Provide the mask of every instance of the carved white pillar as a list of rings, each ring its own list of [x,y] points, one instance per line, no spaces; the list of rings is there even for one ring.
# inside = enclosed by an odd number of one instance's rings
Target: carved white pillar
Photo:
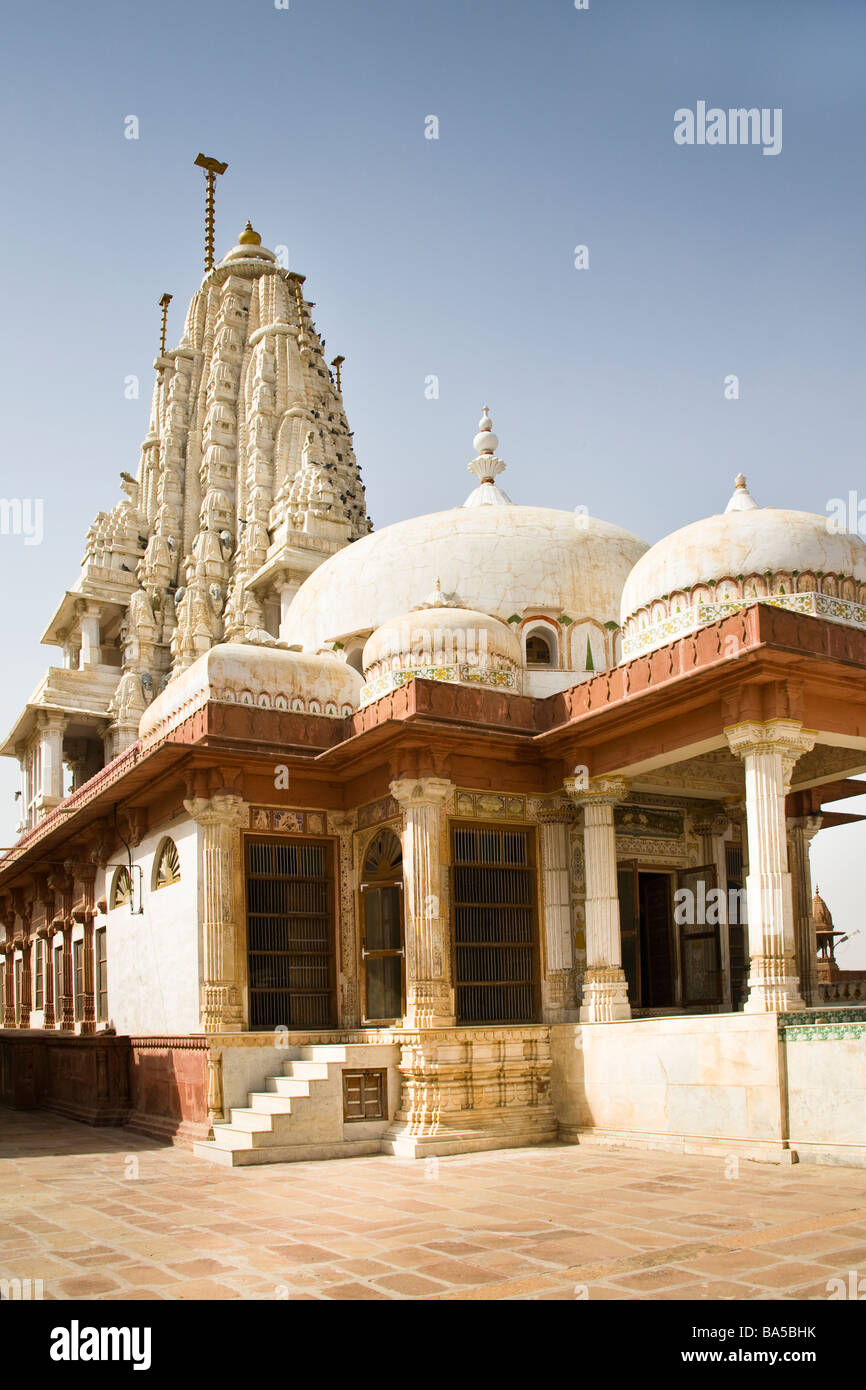
[[[403,1026],[415,1028],[441,1028],[455,1026],[453,990],[447,975],[448,949],[448,921],[443,911],[445,897],[442,880],[443,806],[453,786],[446,778],[400,779],[390,784],[391,793],[403,810],[403,866],[406,909],[406,962],[407,1010]]]
[[[799,721],[781,718],[764,722],[748,721],[725,729],[731,750],[742,758],[745,766],[746,808],[749,851],[749,872],[746,883],[749,923],[749,945],[750,959],[749,992],[744,1012],[786,1011],[804,1008],[796,967],[792,884],[789,870],[785,813],[785,799],[796,760],[815,745],[815,736],[804,732]]]
[[[809,845],[823,823],[823,817],[818,813],[788,820],[794,914],[796,954],[802,993],[807,1004],[815,1002],[817,994],[817,945],[812,903],[813,896]]]
[[[626,978],[622,965],[614,812],[614,806],[628,795],[629,785],[626,779],[617,777],[567,779],[566,790],[576,805],[583,808],[586,875],[585,913],[587,962],[583,983],[583,1000],[579,1018],[585,1022],[610,1022],[631,1018]]]
[[[62,715],[44,714],[41,718],[40,745],[41,763],[41,774],[40,801],[43,809],[50,809],[63,799],[63,739],[66,721]]]
[[[717,921],[719,930],[720,966],[722,977],[722,1007],[726,1012],[733,1009],[728,916],[727,866],[725,836],[730,823],[730,817],[717,806],[710,805],[706,810],[697,810],[693,818],[693,826],[701,841],[700,864],[715,868],[716,887],[719,892]]]
[[[288,635],[287,619],[290,606],[300,586],[299,582],[292,580],[285,580],[278,586],[280,602],[280,625],[279,629],[280,637],[284,640]]]
[[[200,827],[201,859],[200,890],[202,941],[200,1023],[203,1032],[241,1031],[243,1022],[239,977],[238,942],[240,915],[235,893],[236,837],[237,829],[248,826],[249,808],[239,795],[221,792],[210,798],[194,798],[184,802],[185,809]]]
[[[539,857],[542,891],[545,951],[545,969],[544,992],[546,1021],[564,1022],[577,1017],[573,970],[574,962],[573,924],[569,876],[569,828],[573,815],[569,808],[544,808],[538,814]]]
[[[89,608],[81,615],[81,642],[80,665],[82,669],[89,666],[99,664],[101,660],[101,645],[100,617],[98,609]]]

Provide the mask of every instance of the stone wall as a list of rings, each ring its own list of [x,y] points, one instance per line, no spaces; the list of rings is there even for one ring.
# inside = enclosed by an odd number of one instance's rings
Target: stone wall
[[[553,1099],[561,1138],[575,1142],[760,1159],[778,1162],[802,1160],[866,1165],[866,1008],[776,1014],[681,1015],[604,1024],[562,1025],[551,1028]]]
[[[844,1164],[866,1165],[866,1007],[849,1009],[811,1010],[806,1014],[779,1016],[787,1085],[787,1119],[791,1145],[802,1159]]]

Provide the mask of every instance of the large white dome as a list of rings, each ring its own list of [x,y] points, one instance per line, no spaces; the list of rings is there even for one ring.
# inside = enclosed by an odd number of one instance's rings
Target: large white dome
[[[621,592],[627,576],[647,546],[626,530],[584,515],[544,507],[506,505],[459,507],[397,523],[353,542],[318,567],[296,593],[281,627],[282,638],[317,652],[325,643],[363,636],[422,604],[439,581],[443,594],[456,593],[464,607],[505,620],[540,613],[575,623],[588,618],[599,624],[618,624]]]
[[[624,657],[665,644],[685,632],[716,620],[747,604],[761,600],[817,616],[845,622],[866,623],[866,545],[858,534],[833,528],[828,516],[756,505],[740,475],[727,512],[691,524],[662,539],[641,557],[624,585],[621,606]]]

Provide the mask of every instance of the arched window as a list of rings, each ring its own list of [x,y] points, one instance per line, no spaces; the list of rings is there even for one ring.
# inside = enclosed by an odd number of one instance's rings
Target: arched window
[[[551,668],[558,666],[558,650],[556,632],[550,628],[538,626],[528,630],[525,640],[525,656],[527,666]]]
[[[362,959],[364,963],[364,1017],[367,1022],[390,1022],[403,1017],[403,923],[402,898],[403,874],[401,841],[392,829],[386,828],[377,834],[368,847],[363,866],[361,888],[362,916]]]
[[[130,872],[127,866],[121,866],[116,870],[113,878],[109,900],[110,910],[130,904],[132,896],[132,884]]]
[[[347,664],[359,674],[363,676],[363,665],[362,660],[363,650],[363,646],[359,646],[347,652],[346,660]]]
[[[179,854],[175,842],[167,836],[162,842],[155,857],[152,886],[154,891],[179,882],[181,876]]]
[[[534,665],[551,665],[550,645],[544,637],[536,633],[527,639],[526,648],[527,663]]]

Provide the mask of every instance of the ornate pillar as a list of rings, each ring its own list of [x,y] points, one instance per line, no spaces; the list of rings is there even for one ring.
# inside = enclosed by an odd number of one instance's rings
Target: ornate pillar
[[[48,713],[40,715],[41,785],[39,789],[39,806],[43,813],[57,805],[63,798],[63,738],[67,719],[62,715]]]
[[[50,931],[62,933],[62,946],[61,997],[54,1000],[55,1026],[64,1031],[74,1031],[75,1022],[74,1017],[72,943],[73,918],[72,907],[73,881],[69,875],[58,871],[50,875],[48,885],[54,894],[55,915],[50,925]]]
[[[31,897],[25,897],[24,891],[15,889],[12,896],[13,905],[21,921],[21,932],[15,943],[22,955],[20,997],[18,1003],[18,1028],[29,1029],[33,999],[31,962],[32,958],[32,942],[31,927],[33,903]]]
[[[542,886],[545,956],[545,971],[543,985],[546,1021],[559,1023],[577,1020],[578,1015],[574,978],[574,960],[573,921],[569,877],[569,827],[575,815],[569,806],[548,806],[538,812],[539,860]]]
[[[391,793],[403,810],[403,865],[406,908],[406,958],[407,1010],[403,1026],[410,1028],[442,1028],[455,1026],[453,989],[448,976],[448,921],[443,912],[442,851],[441,847],[443,806],[453,786],[447,779],[429,778],[396,780],[390,784]]]
[[[236,844],[238,831],[249,824],[249,808],[238,793],[222,792],[210,797],[196,797],[184,802],[185,809],[198,824],[201,847],[200,910],[202,941],[200,1020],[202,1032],[241,1032],[243,1024],[241,992],[238,976],[238,940],[240,916],[235,891]]]
[[[746,807],[749,850],[749,872],[746,884],[748,905],[750,968],[748,997],[744,1006],[744,1012],[786,1011],[803,1008],[795,958],[795,932],[791,876],[789,872],[785,812],[785,799],[796,760],[815,745],[815,736],[804,732],[800,721],[782,718],[762,722],[748,721],[725,729],[731,750],[743,759],[745,765]]]
[[[565,784],[567,793],[584,812],[584,832],[586,879],[585,913],[587,962],[583,982],[583,1001],[580,1012],[582,1022],[610,1022],[631,1018],[626,979],[622,966],[614,807],[628,795],[629,783],[622,777],[569,778]]]
[[[357,816],[353,812],[334,812],[327,815],[327,830],[338,836],[339,874],[339,1027],[348,1028],[360,1026],[360,992],[357,965],[358,942],[355,915],[355,896],[353,888],[353,867],[354,863],[353,842]]]
[[[718,901],[718,920],[720,955],[720,967],[722,974],[722,1007],[726,1012],[733,1009],[728,920],[727,867],[724,837],[730,824],[730,817],[718,805],[709,805],[706,809],[700,808],[693,817],[694,829],[700,840],[700,864],[715,868],[716,886],[720,893]]]
[[[101,660],[101,651],[100,610],[98,605],[88,604],[81,616],[80,625],[81,638],[80,667],[84,669],[90,666],[99,664]]]
[[[794,911],[796,957],[802,993],[807,1005],[818,1001],[817,996],[817,945],[812,905],[813,896],[810,859],[810,845],[822,824],[824,818],[819,814],[812,814],[788,820],[790,860]]]

